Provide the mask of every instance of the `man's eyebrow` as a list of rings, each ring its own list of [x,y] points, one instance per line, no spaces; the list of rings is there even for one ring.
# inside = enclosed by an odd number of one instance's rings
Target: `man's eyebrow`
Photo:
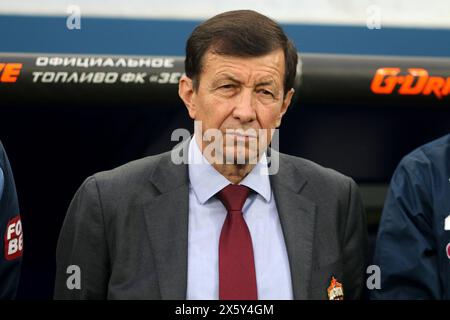
[[[235,83],[240,83],[242,82],[233,76],[234,75],[228,74],[221,74],[213,81],[213,85],[219,85],[217,84],[223,81],[231,81]],[[268,80],[263,80],[260,82],[256,83],[255,87],[256,86],[258,87],[263,86],[272,86],[277,87],[277,84],[275,80],[271,79],[266,79]]]
[[[236,83],[240,83],[240,81],[231,75],[227,74],[222,74],[217,77],[217,79],[215,79],[213,83],[215,84],[221,81],[231,81]]]
[[[277,83],[273,80],[272,79],[263,81],[257,83],[256,86],[260,86],[273,85],[275,86],[276,84]]]

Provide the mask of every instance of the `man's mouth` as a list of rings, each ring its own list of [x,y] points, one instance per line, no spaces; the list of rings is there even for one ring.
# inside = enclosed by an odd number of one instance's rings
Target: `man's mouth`
[[[258,135],[251,133],[240,132],[236,130],[232,130],[234,131],[227,131],[225,134],[229,136],[234,137],[238,139],[256,139]]]

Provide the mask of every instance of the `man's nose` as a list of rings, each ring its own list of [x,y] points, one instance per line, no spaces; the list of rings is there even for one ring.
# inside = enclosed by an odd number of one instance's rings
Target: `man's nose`
[[[255,102],[254,98],[253,91],[249,89],[245,90],[242,90],[238,97],[237,96],[235,107],[233,111],[233,117],[240,120],[242,123],[250,122],[256,119]]]

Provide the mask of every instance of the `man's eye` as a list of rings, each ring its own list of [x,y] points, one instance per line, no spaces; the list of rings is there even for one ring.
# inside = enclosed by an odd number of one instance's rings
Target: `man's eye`
[[[267,90],[263,89],[259,91],[261,92],[259,93],[261,93],[266,96],[273,96],[272,92],[271,92]]]
[[[222,89],[233,89],[235,86],[232,84],[226,84],[219,87]]]

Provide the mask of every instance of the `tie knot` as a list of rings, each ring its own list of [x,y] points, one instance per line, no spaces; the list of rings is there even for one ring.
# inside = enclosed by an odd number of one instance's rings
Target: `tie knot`
[[[231,211],[242,211],[243,206],[249,194],[249,188],[243,185],[230,184],[224,188],[218,193],[218,197],[226,208],[228,212]]]

